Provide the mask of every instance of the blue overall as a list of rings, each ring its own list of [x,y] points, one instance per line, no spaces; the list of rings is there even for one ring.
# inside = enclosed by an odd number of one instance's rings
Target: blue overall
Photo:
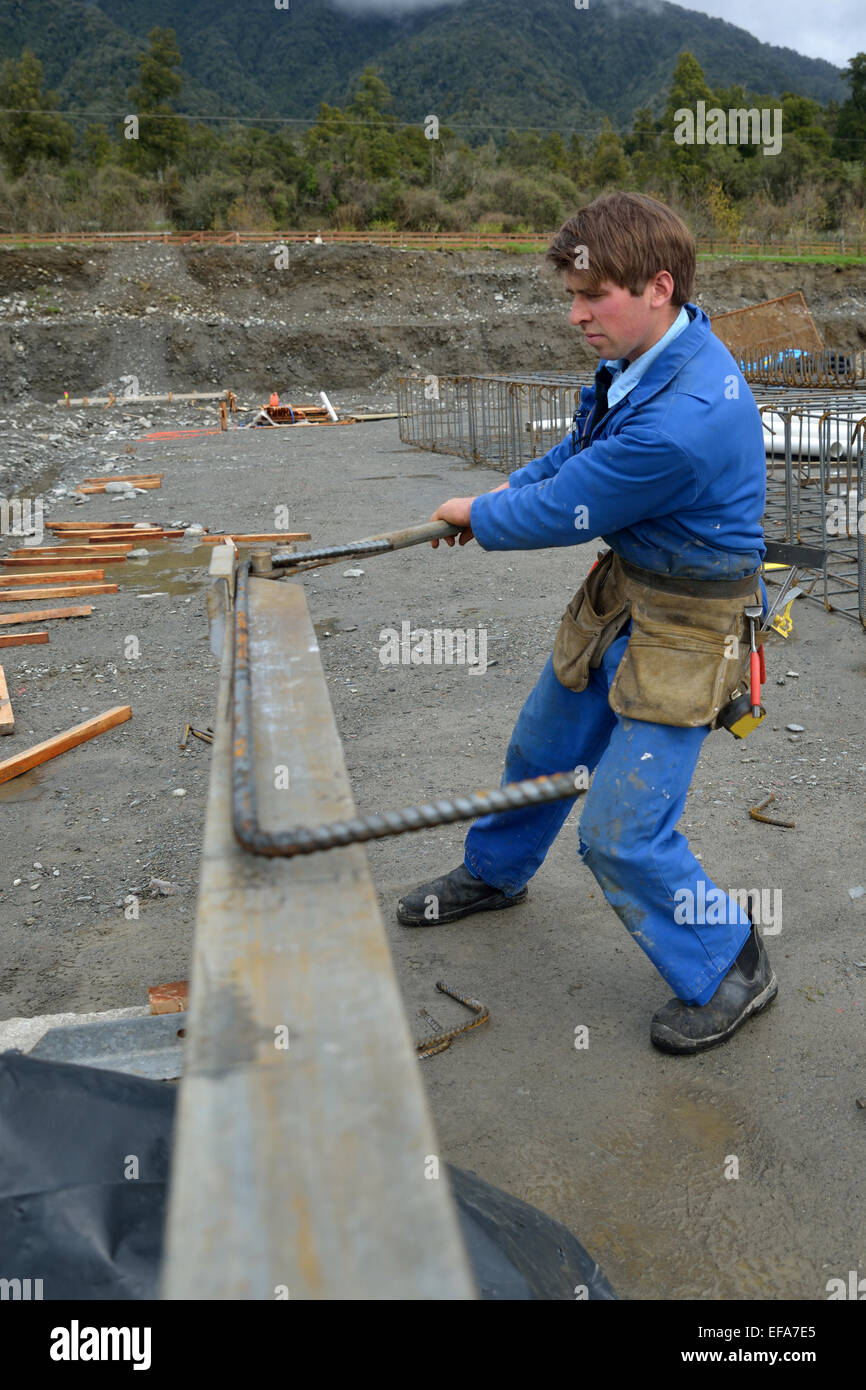
[[[687,303],[688,327],[671,335],[637,381],[586,434],[596,390],[584,388],[571,432],[547,454],[511,474],[508,489],[475,498],[471,511],[471,527],[482,548],[507,550],[578,544],[600,535],[616,553],[644,569],[690,578],[739,578],[757,571],[762,559],[766,469],[762,426],[754,400],[736,364],[697,306]],[[707,728],[678,727],[622,717],[609,708],[608,691],[629,639],[630,622],[608,649],[584,691],[574,692],[559,683],[549,658],[514,727],[507,755],[503,783],[583,766],[594,776],[582,803],[578,851],[617,914],[678,997],[687,1004],[703,1005],[712,997],[749,935],[750,922],[738,904],[726,896],[722,922],[680,922],[674,894],[691,889],[693,902],[706,901],[714,888],[677,827]],[[569,800],[480,818],[466,837],[465,863],[470,872],[512,896],[535,874],[575,802]]]

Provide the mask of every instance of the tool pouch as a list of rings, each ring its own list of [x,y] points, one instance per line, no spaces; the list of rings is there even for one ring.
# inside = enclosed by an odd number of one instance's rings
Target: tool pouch
[[[585,689],[591,666],[597,666],[611,641],[631,617],[630,637],[609,692],[609,707],[625,717],[681,727],[717,726],[719,713],[746,680],[749,666],[748,624],[743,611],[749,603],[762,601],[758,576],[741,581],[686,581],[660,575],[648,575],[608,551],[571,603],[562,621],[554,649],[554,671],[567,688]]]
[[[654,592],[650,599],[635,600],[632,607],[632,627],[629,643],[609,691],[610,708],[625,716],[681,727],[714,725],[720,710],[743,680],[749,649],[745,620],[742,616],[742,601],[691,599]]]
[[[563,614],[554,644],[553,667],[558,680],[569,689],[582,692],[588,684],[590,669],[598,666],[605,651],[629,619],[628,597],[613,580],[614,551],[599,553],[599,559]]]

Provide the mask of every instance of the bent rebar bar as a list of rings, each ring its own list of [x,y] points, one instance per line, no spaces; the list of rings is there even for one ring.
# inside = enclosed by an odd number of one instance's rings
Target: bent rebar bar
[[[235,635],[232,721],[233,749],[233,830],[238,843],[251,854],[272,857],[292,857],[447,824],[494,812],[517,810],[539,804],[577,797],[587,789],[577,784],[576,772],[561,772],[506,785],[496,789],[440,799],[435,802],[313,826],[297,826],[281,832],[265,832],[258,822],[253,750],[251,670],[249,656],[249,592],[250,560],[239,566],[235,607]]]

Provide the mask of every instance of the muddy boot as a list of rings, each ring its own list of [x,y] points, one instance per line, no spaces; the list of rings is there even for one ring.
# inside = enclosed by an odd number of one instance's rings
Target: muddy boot
[[[397,903],[397,920],[404,925],[415,927],[434,926],[454,921],[478,911],[496,910],[514,905],[524,900],[527,895],[526,886],[511,897],[474,876],[463,864],[448,874],[416,887],[404,895]]]
[[[769,963],[762,940],[753,924],[750,935],[733,965],[710,1001],[702,1006],[689,1006],[675,997],[653,1016],[650,1041],[661,1051],[679,1054],[692,1054],[720,1044],[728,1038],[749,1018],[763,1010],[776,997],[778,986],[776,977]]]

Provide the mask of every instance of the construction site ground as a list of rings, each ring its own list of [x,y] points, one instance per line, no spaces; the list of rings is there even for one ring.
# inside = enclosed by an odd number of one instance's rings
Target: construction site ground
[[[671,995],[576,856],[579,801],[521,907],[451,925],[406,930],[393,917],[399,893],[460,863],[464,828],[453,826],[371,844],[368,854],[412,1031],[424,1006],[447,1027],[465,1018],[434,986],[442,978],[488,1005],[490,1022],[421,1064],[443,1156],[564,1221],[600,1263],[620,1296],[635,1299],[827,1299],[827,1281],[866,1266],[863,1238],[864,1012],[866,1008],[866,903],[863,841],[866,743],[862,719],[866,642],[860,626],[800,599],[792,638],[769,646],[766,723],[742,744],[720,731],[707,739],[680,827],[719,886],[781,889],[782,929],[766,941],[780,984],[778,1002],[725,1046],[693,1059],[663,1056],[649,1045],[650,1016]],[[150,556],[114,568],[120,593],[96,597],[91,618],[50,623],[50,645],[1,652],[17,725],[0,758],[118,704],[131,704],[131,721],[1,787],[0,1019],[146,1004],[148,986],[188,977],[208,779],[210,746],[196,739],[178,748],[187,721],[202,730],[213,722],[218,669],[207,632],[208,550],[188,540],[146,544]],[[490,555],[473,543],[463,549],[427,548],[326,567],[303,578],[358,809],[381,810],[498,783],[510,728],[546,659],[563,609],[597,555],[597,546]],[[56,365],[47,394],[37,398],[30,349],[28,387],[1,427],[7,468],[0,492],[46,495],[52,519],[186,521],[219,530],[275,530],[275,507],[287,507],[288,524],[324,545],[426,520],[440,501],[497,487],[501,473],[402,445],[396,420],[336,428],[237,432],[145,441],[151,431],[217,423],[214,405],[61,412],[45,404],[60,383]],[[486,630],[488,668],[382,664],[383,630],[410,627]],[[310,399],[325,386],[340,411],[394,409],[391,377],[336,380],[317,364],[287,382],[277,357],[248,400]],[[134,500],[71,502],[72,485],[100,471],[164,471],[163,488]],[[211,358],[207,370],[141,371],[141,391],[237,386],[234,360]],[[454,327],[431,340],[429,322],[414,329],[427,347],[402,365],[457,370]],[[545,363],[516,331],[532,314],[521,316],[497,365],[536,371]],[[507,332],[488,282],[478,301],[478,333]],[[762,270],[753,298],[801,286],[803,278]],[[772,792],[788,830],[753,822],[748,811]],[[137,370],[130,356],[91,380],[91,393]],[[548,342],[570,348],[575,337],[558,302]],[[67,383],[77,395],[86,384],[77,368]],[[139,917],[125,915],[129,894],[139,897]],[[350,352],[349,330],[332,347]],[[840,346],[861,344],[853,327]],[[359,277],[345,267],[347,294]],[[590,1045],[574,1046],[583,1026]]]

